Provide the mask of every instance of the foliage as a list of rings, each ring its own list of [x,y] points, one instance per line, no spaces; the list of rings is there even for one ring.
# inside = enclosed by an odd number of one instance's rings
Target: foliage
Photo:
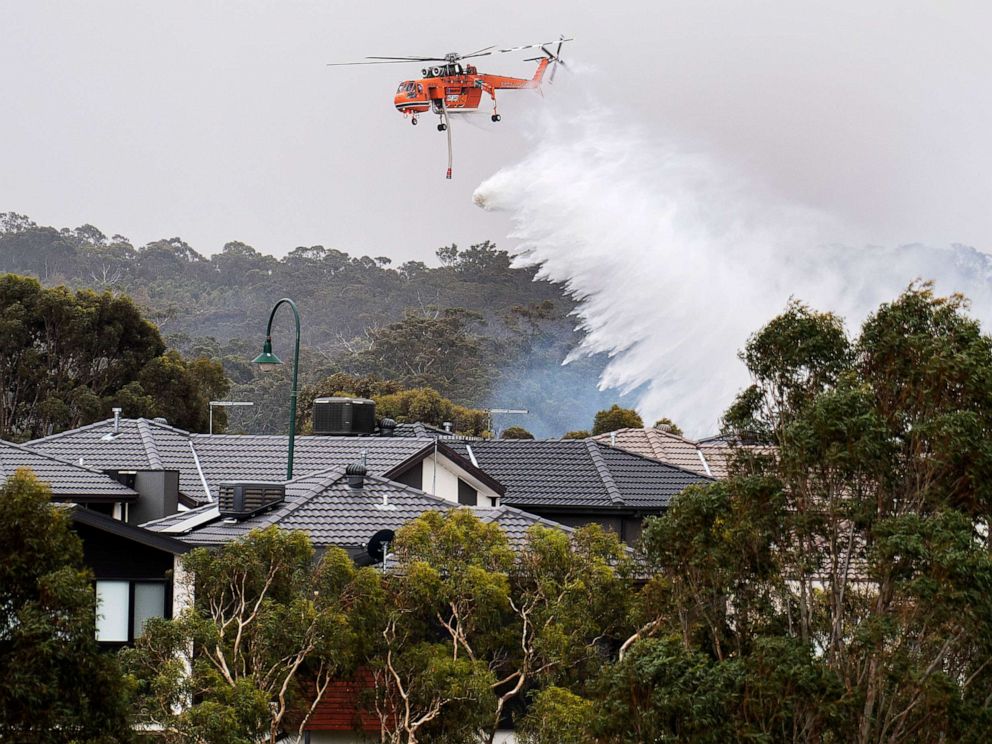
[[[635,410],[623,408],[614,403],[609,409],[601,410],[595,414],[592,434],[597,435],[619,430],[625,428],[643,428],[643,421],[640,416]]]
[[[526,407],[536,413],[532,429],[541,436],[555,435],[584,421],[609,400],[596,386],[604,357],[582,358],[561,366],[580,338],[570,314],[575,305],[562,286],[535,280],[536,269],[511,267],[508,254],[486,241],[463,250],[451,245],[439,251],[440,267],[412,261],[395,267],[382,258],[356,257],[320,246],[300,246],[279,260],[242,243],[228,243],[220,253],[204,258],[178,237],[135,248],[122,236],[107,236],[91,225],[63,230],[39,226],[23,215],[0,214],[0,270],[35,276],[48,286],[58,284],[128,293],[162,332],[171,346],[190,358],[204,356],[223,361],[226,374],[234,381],[233,398],[256,402],[253,408],[230,409],[233,429],[262,433],[285,432],[288,389],[275,407],[274,384],[247,364],[259,351],[268,313],[275,301],[289,292],[302,312],[301,384],[314,383],[334,372],[371,373],[404,381],[405,387],[430,387],[460,404]],[[276,317],[273,336],[277,346],[294,338],[290,317]]]
[[[4,677],[0,690],[0,740],[12,742],[119,742],[131,740],[126,718],[128,692],[114,658],[100,651],[95,640],[95,612],[91,573],[83,567],[81,542],[70,530],[67,512],[50,506],[50,491],[25,469],[9,475],[0,492],[4,520],[0,521],[0,664]]]
[[[378,575],[371,569],[358,570],[344,551],[332,547],[317,559],[307,535],[268,527],[214,550],[196,549],[184,557],[184,567],[196,580],[196,606],[174,620],[150,623],[135,648],[124,653],[124,660],[140,694],[141,707],[152,723],[162,726],[167,742],[234,742],[275,741],[287,728],[288,715],[297,713],[300,731],[332,677],[351,671],[366,642],[361,632],[378,600]]]
[[[401,423],[421,422],[439,427],[451,422],[455,431],[466,435],[481,436],[487,432],[488,416],[485,411],[465,407],[454,403],[432,388],[406,388],[403,383],[395,380],[385,380],[375,375],[356,375],[338,372],[329,376],[318,382],[304,387],[300,394],[297,420],[300,432],[309,432],[312,428],[312,406],[315,398],[327,396],[340,396],[372,398],[376,403],[376,413],[379,418],[389,417]]]
[[[587,430],[574,430],[565,433],[562,437],[562,439],[570,440],[577,439],[584,439],[588,438],[592,436],[591,432]]]
[[[520,426],[510,426],[503,430],[500,435],[500,439],[525,439],[532,440],[534,439],[534,435],[526,429]]]
[[[0,277],[0,341],[5,351],[0,366],[0,439],[31,439],[108,417],[113,406],[121,406],[129,416],[165,416],[176,425],[194,430],[206,430],[208,400],[227,391],[228,383],[219,364],[206,359],[186,361],[174,353],[168,353],[155,326],[144,318],[130,298],[105,292],[98,294],[88,290],[72,292],[64,287],[45,289],[34,279],[10,275]]]
[[[554,682],[589,677],[600,664],[603,644],[626,635],[629,559],[616,536],[592,525],[570,533],[541,526],[530,528],[525,544],[514,554],[498,525],[482,522],[468,509],[449,513],[427,512],[397,532],[395,547],[397,568],[385,584],[390,611],[382,634],[384,645],[376,654],[377,711],[393,742],[435,737],[444,742],[479,736],[491,740],[509,708],[527,690]],[[446,654],[451,663],[460,662],[459,685],[452,687],[448,676],[432,687],[422,673],[423,666],[438,663]],[[464,703],[471,703],[471,711],[455,713]],[[420,667],[406,661],[412,655],[420,660]],[[476,689],[476,694],[465,696],[467,688]]]
[[[488,391],[495,370],[480,337],[471,332],[472,325],[482,322],[483,318],[480,314],[461,309],[427,307],[422,313],[407,312],[401,321],[367,331],[366,347],[352,354],[345,364],[359,373],[374,373],[399,382],[406,388],[432,388],[444,395],[464,403],[472,402],[482,392]]]
[[[662,429],[668,432],[681,436],[683,435],[683,430],[669,418],[663,417],[656,421],[653,426],[655,428]]]
[[[936,297],[929,285],[916,285],[869,317],[852,343],[837,318],[795,303],[751,338],[743,354],[754,379],[725,417],[732,435],[760,433],[777,445],[773,451],[741,451],[729,480],[682,492],[664,516],[650,520],[643,537],[644,556],[654,575],[639,597],[635,614],[639,628],[621,647],[620,662],[605,673],[594,693],[603,711],[595,727],[605,741],[716,740],[899,742],[980,740],[992,715],[992,557],[987,530],[992,507],[992,342],[965,313],[962,297]]]
[[[577,695],[566,688],[551,686],[540,691],[536,694],[528,712],[522,719],[516,731],[518,739],[522,744],[582,744],[589,741],[592,726],[595,719],[594,703]]]

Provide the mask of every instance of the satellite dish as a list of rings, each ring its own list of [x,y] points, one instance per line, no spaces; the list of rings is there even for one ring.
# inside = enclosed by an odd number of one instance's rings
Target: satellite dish
[[[395,535],[394,530],[384,529],[374,534],[370,539],[367,545],[367,552],[371,559],[376,563],[382,562],[388,545],[393,542]]]

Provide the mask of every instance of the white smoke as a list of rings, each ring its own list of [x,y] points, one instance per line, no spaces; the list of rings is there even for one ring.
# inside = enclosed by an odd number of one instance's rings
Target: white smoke
[[[977,317],[992,318],[991,264],[985,255],[961,246],[930,248],[922,246],[850,248],[864,240],[827,215],[786,202],[701,156],[685,153],[599,112],[560,120],[547,116],[530,154],[515,165],[502,169],[478,187],[473,200],[484,209],[507,212],[512,219],[515,263],[539,267],[539,277],[563,283],[580,302],[577,313],[585,339],[572,356],[605,352],[611,357],[599,385],[636,394],[636,405],[647,423],[667,415],[693,435],[711,434],[736,392],[749,382],[737,352],[751,334],[784,308],[790,296],[844,316],[852,330],[881,302],[892,299],[915,278],[934,279],[940,292],[962,291],[971,298]]]

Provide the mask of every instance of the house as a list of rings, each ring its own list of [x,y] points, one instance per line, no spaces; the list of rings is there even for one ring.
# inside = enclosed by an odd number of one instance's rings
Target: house
[[[282,489],[263,510],[238,514],[228,510],[223,502],[210,504],[147,523],[145,529],[178,539],[191,546],[215,546],[243,537],[251,530],[276,525],[282,528],[306,532],[317,550],[334,546],[342,548],[361,566],[371,563],[367,550],[370,538],[381,530],[396,530],[427,511],[451,511],[464,505],[425,492],[419,488],[371,474],[363,467],[354,464],[350,467],[336,467],[297,477],[280,485]],[[566,527],[507,505],[487,505],[471,505],[473,513],[484,522],[497,524],[507,535],[511,546],[520,548],[525,542],[527,530],[536,524],[562,529]]]
[[[117,474],[111,475],[12,443],[0,441],[0,481],[4,481],[19,469],[28,469],[51,489],[53,504],[68,512],[73,530],[82,542],[84,563],[94,574],[94,591],[98,609],[96,633],[98,641],[111,648],[130,643],[140,635],[143,624],[150,617],[172,617],[191,601],[188,592],[174,580],[183,574],[178,558],[190,549],[185,543],[130,524],[127,519],[140,518],[142,514],[158,514],[162,500],[144,488],[149,484],[142,481],[143,492],[121,482]]]
[[[423,425],[398,425],[393,436],[296,436],[293,474],[304,476],[362,461],[371,475],[407,485],[458,505],[495,507],[504,504],[570,526],[595,521],[620,534],[630,544],[638,538],[643,517],[663,512],[672,497],[690,484],[710,481],[705,472],[632,452],[595,440],[479,440],[458,437]],[[110,472],[152,467],[177,471],[179,498],[184,505],[216,504],[220,483],[230,481],[283,481],[288,447],[287,436],[191,434],[161,422],[142,419],[112,419],[28,443],[30,448],[64,459],[75,458]]]
[[[87,466],[112,473],[143,474],[175,472],[177,479],[177,499],[186,508],[215,502],[219,482],[235,480],[279,481],[285,478],[288,438],[284,435],[214,435],[185,432],[160,420],[115,418],[105,420],[27,443],[27,448],[69,461],[83,461]],[[428,491],[456,503],[497,505],[502,495],[502,486],[450,446],[455,440],[442,439],[440,433],[422,437],[416,425],[403,426],[403,436],[389,437],[296,436],[293,474],[307,474],[364,460],[369,472]],[[155,516],[147,516],[141,521],[150,521],[170,513],[164,510]]]
[[[472,462],[500,482],[505,488],[503,503],[565,525],[574,526],[595,522],[618,533],[625,542],[632,544],[640,537],[643,518],[664,512],[672,498],[689,485],[710,482],[712,478],[687,468],[665,463],[593,440],[490,440],[468,443],[452,442],[452,448],[465,452]]]
[[[93,572],[97,611],[96,638],[102,645],[112,648],[133,643],[141,634],[144,622],[153,617],[173,618],[192,603],[192,592],[181,563],[181,557],[191,549],[188,544],[168,536],[127,523],[76,505],[70,505],[70,515],[73,529],[82,541],[84,562]]]

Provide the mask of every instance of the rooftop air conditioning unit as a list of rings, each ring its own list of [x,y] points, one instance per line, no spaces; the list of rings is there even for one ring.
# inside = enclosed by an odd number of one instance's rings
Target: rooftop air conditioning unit
[[[281,483],[259,482],[232,482],[219,484],[218,500],[219,516],[243,520],[274,507],[281,503],[285,500],[285,486]]]
[[[315,399],[313,406],[313,432],[317,435],[340,436],[355,436],[372,435],[375,431],[376,419],[374,401],[360,398],[328,397]]]

